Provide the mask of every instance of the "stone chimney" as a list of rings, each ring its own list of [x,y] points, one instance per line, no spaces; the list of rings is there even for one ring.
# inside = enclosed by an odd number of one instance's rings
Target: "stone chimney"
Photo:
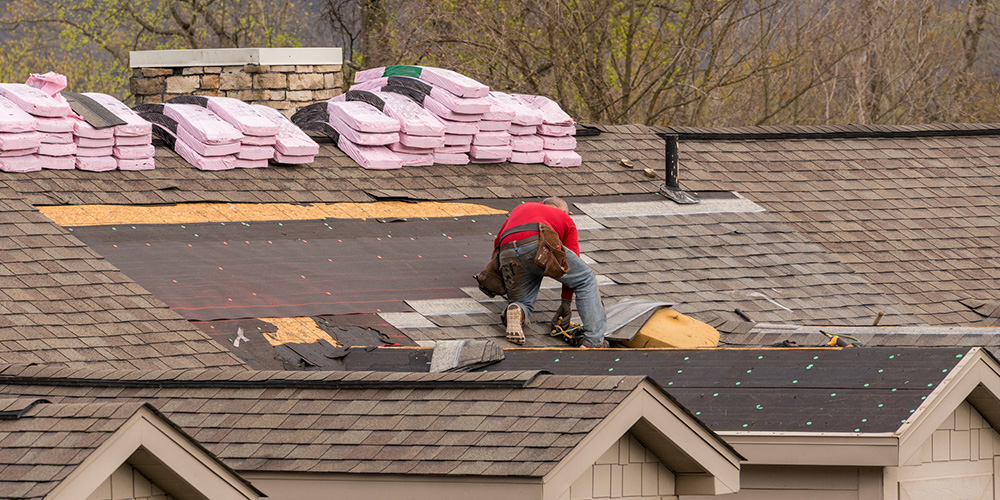
[[[130,65],[134,70],[129,84],[136,104],[161,102],[178,95],[200,95],[233,97],[249,103],[269,105],[289,116],[297,109],[306,105],[326,100],[341,93],[343,85],[342,64],[342,48],[238,48],[234,49],[217,49],[138,51],[130,53]]]

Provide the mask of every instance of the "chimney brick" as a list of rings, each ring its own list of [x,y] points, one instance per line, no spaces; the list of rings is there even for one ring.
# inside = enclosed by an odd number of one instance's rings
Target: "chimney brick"
[[[342,52],[335,48],[316,48],[262,49],[224,49],[132,52],[133,69],[130,88],[137,103],[161,102],[177,95],[221,95],[237,98],[249,103],[268,105],[288,115],[297,108],[311,103],[323,101],[341,93],[343,87]]]

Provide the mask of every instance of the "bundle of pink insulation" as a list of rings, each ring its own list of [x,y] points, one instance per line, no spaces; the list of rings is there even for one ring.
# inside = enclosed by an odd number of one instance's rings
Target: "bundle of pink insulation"
[[[358,72],[351,90],[403,94],[436,116],[445,126],[445,145],[434,149],[435,163],[451,164],[512,162],[517,163],[544,163],[549,166],[564,167],[581,165],[582,160],[576,152],[575,121],[553,101],[543,96],[491,92],[488,87],[468,77],[455,72],[438,68],[415,66],[391,66]],[[398,152],[421,153],[404,143],[389,146]]]
[[[371,104],[361,101],[346,101],[342,96],[340,100],[332,100],[307,106],[300,109],[292,116],[292,122],[302,129],[321,133],[331,138],[335,145],[364,168],[381,170],[402,168],[404,159],[386,146],[398,143],[402,128],[399,120],[386,115]]]
[[[155,166],[155,149],[152,143],[152,124],[142,118],[122,102],[111,96],[99,93],[82,93],[93,100],[115,115],[125,123],[111,128],[111,155],[119,170],[152,170]],[[84,127],[80,127],[83,134],[77,133],[79,139],[86,143],[91,143],[86,137],[88,131]]]
[[[68,104],[53,97],[38,89],[26,84],[2,83],[0,87],[0,170],[8,172],[30,172],[48,168],[61,169],[74,168],[72,137],[72,124],[69,120],[70,108]]]

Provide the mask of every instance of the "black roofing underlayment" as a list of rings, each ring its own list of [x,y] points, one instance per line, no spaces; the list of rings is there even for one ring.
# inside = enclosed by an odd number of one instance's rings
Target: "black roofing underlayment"
[[[832,348],[665,350],[504,350],[505,359],[488,367],[487,371],[538,369],[564,375],[648,375],[714,431],[783,431],[869,433],[893,432],[909,417],[968,352],[968,347],[902,348]],[[345,370],[428,371],[432,350],[382,348],[371,351],[353,349],[342,361]]]
[[[502,214],[454,218],[369,220],[328,219],[322,220],[74,227],[73,234],[187,319],[203,321],[245,318],[312,316],[412,310],[403,302],[408,299],[467,298],[460,288],[476,286],[472,276],[480,271],[492,252],[492,234],[504,221]]]

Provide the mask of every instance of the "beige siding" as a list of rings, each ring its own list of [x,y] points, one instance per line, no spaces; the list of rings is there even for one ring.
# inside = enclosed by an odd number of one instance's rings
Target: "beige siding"
[[[878,469],[872,468],[841,467],[801,466],[744,465],[741,470],[741,487],[739,493],[719,496],[720,499],[745,500],[878,500],[878,496],[872,496],[873,486],[879,479]]]
[[[885,500],[928,500],[944,498],[951,500],[995,500],[994,454],[1000,451],[1000,436],[969,403],[963,402],[938,428],[920,450],[920,465],[885,469]]]
[[[173,500],[166,493],[125,462],[90,495],[86,500]]]
[[[562,500],[585,500],[606,498],[611,499],[636,500],[674,498],[674,475],[661,464],[656,456],[629,434],[620,439],[601,456],[598,461],[574,482],[567,493],[562,496]]]

